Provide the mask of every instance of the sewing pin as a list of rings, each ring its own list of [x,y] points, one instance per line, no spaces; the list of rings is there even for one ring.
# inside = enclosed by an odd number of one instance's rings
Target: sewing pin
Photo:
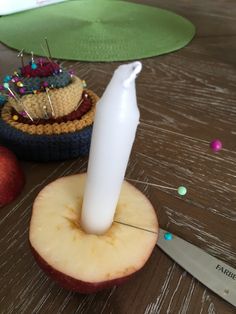
[[[52,117],[55,117],[55,113],[51,98],[50,97],[49,92],[49,88],[46,88],[45,90],[48,98],[49,104],[50,104]]]
[[[24,51],[24,47],[18,54],[17,57],[19,58],[20,56],[21,59],[21,63],[23,69],[24,66],[24,53],[23,55]]]
[[[9,92],[15,100],[16,102],[20,104],[24,111],[32,122],[33,122],[33,118],[31,116],[25,108],[25,107],[21,100],[17,98],[17,97],[14,92],[9,88],[11,87],[9,87],[7,88]]]
[[[37,65],[34,60],[34,56],[32,50],[31,52],[31,67],[33,70],[37,69]]]
[[[49,117],[47,111],[47,107],[45,104],[43,107],[45,118],[45,119],[49,119]]]
[[[157,187],[165,189],[173,190],[177,191],[177,193],[181,196],[183,196],[187,194],[187,188],[183,186],[179,186],[178,188],[170,187],[156,184],[143,181],[141,181],[133,179],[125,178],[127,181],[136,182],[141,184],[145,184],[150,186]]]
[[[50,59],[52,59],[52,57],[49,46],[48,41],[46,36],[45,38],[45,42],[47,47],[49,58]]]
[[[74,110],[75,112],[77,110],[83,101],[85,99],[81,99],[80,101]]]
[[[144,228],[129,224],[130,223],[126,223],[119,221],[114,220],[114,223],[116,223],[126,226],[130,227],[144,231],[151,233],[158,234],[158,233],[152,230],[151,230]]]

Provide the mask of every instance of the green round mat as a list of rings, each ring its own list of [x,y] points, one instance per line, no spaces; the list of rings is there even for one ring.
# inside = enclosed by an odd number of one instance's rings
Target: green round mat
[[[47,37],[49,44],[52,56],[56,58],[86,61],[118,61],[138,59],[155,56],[177,50],[185,46],[193,38],[195,31],[193,24],[186,19],[169,11],[164,10],[149,6],[122,1],[98,0],[80,0],[76,1],[70,1],[31,10],[6,16],[0,18],[0,40],[8,46],[20,50],[24,48],[26,52],[34,51],[35,54],[46,56],[46,50],[42,49],[41,45],[45,45],[44,38]]]

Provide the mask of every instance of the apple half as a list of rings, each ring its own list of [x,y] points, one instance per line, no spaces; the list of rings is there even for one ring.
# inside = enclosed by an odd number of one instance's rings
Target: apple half
[[[97,235],[85,233],[80,224],[80,218],[86,177],[85,173],[60,178],[46,186],[38,195],[33,205],[29,234],[30,244],[37,263],[47,274],[64,288],[82,293],[92,293],[121,283],[142,268],[150,256],[157,241],[158,225],[155,210],[145,195],[128,182],[124,181],[121,191],[113,223],[109,230],[104,235]]]

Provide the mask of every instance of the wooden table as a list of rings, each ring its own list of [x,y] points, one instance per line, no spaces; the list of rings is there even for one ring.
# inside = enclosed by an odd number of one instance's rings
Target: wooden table
[[[236,43],[236,6],[234,0],[204,0],[194,1],[178,0],[145,0],[139,2],[170,9],[190,19],[197,26],[197,35],[187,47],[175,53],[143,60],[143,70],[137,82],[138,99],[141,112],[141,120],[127,173],[129,178],[175,187],[183,184],[189,189],[186,197],[180,198],[176,192],[146,185],[136,184],[149,198],[156,209],[161,227],[165,228],[198,246],[236,268],[236,231],[235,227],[236,213],[236,117],[235,69]],[[88,160],[79,158],[71,161],[44,164],[36,163],[22,163],[24,168],[27,180],[23,193],[14,203],[1,209],[0,214],[0,236],[1,240],[0,263],[1,280],[0,289],[0,313],[28,314],[33,313],[110,313],[114,314],[167,313],[235,313],[234,308],[205,287],[180,267],[156,247],[148,263],[134,278],[124,285],[99,293],[87,296],[73,293],[63,290],[45,276],[36,264],[29,249],[28,238],[28,229],[32,204],[38,192],[47,184],[58,177],[86,170]],[[89,87],[101,95],[118,63],[100,63],[64,62],[65,67],[73,66],[79,76],[87,81]],[[0,69],[2,77],[19,66],[15,51],[0,45]],[[218,153],[213,153],[209,148],[209,142],[214,138],[222,139],[224,148]]]

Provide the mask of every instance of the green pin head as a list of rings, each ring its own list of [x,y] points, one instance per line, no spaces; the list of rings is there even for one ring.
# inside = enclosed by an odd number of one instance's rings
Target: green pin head
[[[178,191],[177,189],[179,195],[182,196],[186,195],[187,191],[187,188],[183,186],[178,187]]]

